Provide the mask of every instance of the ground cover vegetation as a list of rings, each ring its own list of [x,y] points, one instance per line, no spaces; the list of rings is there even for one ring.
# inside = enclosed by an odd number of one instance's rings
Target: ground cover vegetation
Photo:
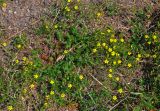
[[[122,11],[117,3],[112,1],[92,2],[86,4],[84,1],[76,0],[60,0],[53,3],[49,8],[49,12],[41,17],[38,25],[37,25],[28,33],[24,31],[11,38],[4,38],[6,32],[2,30],[0,34],[1,39],[0,44],[4,54],[3,57],[3,61],[0,65],[0,110],[4,111],[8,110],[19,111],[67,111],[143,111],[158,111],[160,108],[160,39],[160,26],[158,13],[154,12],[153,7],[149,4],[141,9],[133,9],[133,16],[125,22],[130,26],[126,32],[104,22],[105,17],[115,17],[120,15]],[[1,7],[5,8],[7,4],[7,1],[0,0]]]

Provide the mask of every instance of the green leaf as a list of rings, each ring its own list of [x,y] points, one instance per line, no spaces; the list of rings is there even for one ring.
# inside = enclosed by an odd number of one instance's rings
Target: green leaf
[[[141,107],[139,106],[135,106],[137,107],[134,107],[133,111],[141,111]]]

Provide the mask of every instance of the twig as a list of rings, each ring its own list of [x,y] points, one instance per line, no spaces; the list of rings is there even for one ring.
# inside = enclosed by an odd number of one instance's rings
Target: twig
[[[61,55],[56,59],[56,62],[60,62],[59,61],[64,59],[65,58],[65,54]],[[68,50],[68,53],[71,52],[75,51],[73,50],[82,42],[79,43],[72,47]],[[77,48],[81,48],[83,46],[81,45]]]
[[[101,82],[91,74],[89,74],[90,76],[102,86],[106,89],[112,92],[114,92],[112,90],[108,88]]]

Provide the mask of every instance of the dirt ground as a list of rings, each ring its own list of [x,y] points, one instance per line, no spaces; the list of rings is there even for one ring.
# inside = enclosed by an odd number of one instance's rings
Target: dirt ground
[[[5,8],[0,8],[0,30],[3,31],[5,36],[1,37],[0,38],[2,41],[9,39],[25,31],[25,32],[29,30],[26,29],[31,29],[31,26],[34,26],[38,24],[42,15],[45,13],[47,13],[49,6],[54,2],[59,2],[60,0],[59,1],[55,0],[14,0],[12,1],[7,1],[7,7]],[[101,24],[95,24],[94,28],[95,27],[98,26],[102,26],[107,24],[110,25],[111,25],[116,29],[123,31],[128,31],[129,27],[131,27],[127,25],[129,24],[125,24],[126,21],[132,17],[132,12],[129,12],[134,8],[142,8],[147,4],[151,4],[153,7],[155,4],[159,4],[159,1],[156,2],[155,0],[115,0],[115,3],[117,3],[121,10],[120,9],[120,14],[117,15],[119,16],[108,17],[110,16],[104,16],[104,17]],[[102,2],[103,1],[111,1],[109,0],[81,0],[82,2],[87,4],[89,3],[93,3],[97,4]],[[0,54],[1,62],[4,56],[1,48],[0,50]]]
[[[51,4],[53,0],[16,0],[12,1],[7,1],[6,4],[7,4],[6,8],[4,8],[0,7],[0,31],[5,33],[3,35],[5,36],[0,37],[0,40],[3,41],[7,42],[7,40],[17,35],[23,33],[21,32],[28,30],[26,29],[30,29],[30,26],[38,24],[39,21],[42,14],[46,13],[48,8]],[[0,49],[0,63],[4,63],[2,62],[5,61],[5,56],[2,49]]]
[[[3,7],[0,11],[0,22],[1,26],[3,26],[5,31],[7,35],[7,36],[11,36],[11,35],[16,33],[26,27],[27,27],[31,24],[39,19],[42,13],[44,13],[47,9],[47,8],[51,3],[53,1],[49,0],[16,0],[8,2],[7,3],[7,7],[3,9]]]
[[[33,24],[40,19],[41,15],[45,12],[46,12],[49,6],[53,2],[57,0],[14,0],[12,1],[7,2],[7,6],[5,9],[1,8],[0,11],[0,26],[2,26],[6,33],[5,35],[9,37],[16,34],[16,33]],[[156,0],[116,0],[115,3],[119,4],[120,7],[124,9],[124,16],[126,12],[127,11],[131,11],[127,9],[129,9],[133,7],[133,6],[137,8],[141,8],[148,4],[154,5],[154,2],[152,2]],[[118,22],[120,21],[119,18],[122,22],[123,21],[122,19],[126,19],[125,18],[125,17],[114,17],[114,19],[112,18],[104,18],[108,21],[105,22],[110,21],[107,23],[116,24],[116,27],[121,27],[122,23]],[[82,0],[81,0],[82,2],[89,3],[89,2],[96,3],[100,3],[105,0]],[[108,0],[106,0],[106,1],[110,1]]]

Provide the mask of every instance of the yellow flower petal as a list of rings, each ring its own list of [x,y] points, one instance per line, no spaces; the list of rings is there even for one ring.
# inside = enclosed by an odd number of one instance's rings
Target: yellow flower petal
[[[119,81],[121,79],[118,77],[116,77],[116,81]]]
[[[7,43],[5,42],[1,44],[5,47],[7,46]]]
[[[112,74],[108,74],[108,77],[111,78],[113,77]]]
[[[95,53],[97,52],[97,49],[93,49],[92,52]]]
[[[80,75],[79,78],[81,80],[84,78],[83,75]]]
[[[18,64],[19,62],[18,58],[17,60],[16,58],[15,63]]]
[[[68,84],[68,88],[72,88],[72,84]]]
[[[64,50],[64,54],[68,54],[70,52],[68,50]]]
[[[102,46],[105,47],[106,45],[106,43],[102,43]]]
[[[118,64],[121,64],[123,62],[120,60],[118,60]]]
[[[5,4],[4,2],[2,5],[3,8],[6,8],[7,6],[6,2]]]
[[[108,51],[111,52],[112,52],[112,48],[109,48]]]
[[[70,1],[72,0],[67,0],[68,3],[72,2]]]
[[[50,84],[54,84],[55,82],[52,80],[51,79]]]
[[[115,102],[117,100],[117,96],[113,96],[112,98]]]
[[[110,70],[108,71],[112,73],[114,71],[112,69],[108,69]]]
[[[106,59],[105,61],[104,59],[104,63],[107,64],[110,62]]]
[[[100,47],[101,45],[99,41],[97,44],[97,47]]]
[[[115,56],[116,52],[115,54],[115,51],[112,51],[111,54],[113,56]]]
[[[123,89],[121,88],[117,90],[119,91],[117,92],[122,93],[123,91]]]
[[[150,37],[147,35],[145,35],[145,38],[148,39]]]
[[[54,95],[54,91],[50,91],[50,95]]]
[[[129,64],[127,65],[129,68],[133,66],[132,65],[131,63],[127,63]]]
[[[119,40],[122,42],[124,42],[124,39],[122,38]]]
[[[6,108],[10,111],[13,110],[13,106],[9,106]]]
[[[61,98],[64,98],[65,96],[65,94],[63,92],[61,95]]]
[[[21,44],[18,44],[17,47],[19,49],[22,47]]]
[[[76,5],[75,7],[74,5],[74,9],[77,10],[80,8]]]

